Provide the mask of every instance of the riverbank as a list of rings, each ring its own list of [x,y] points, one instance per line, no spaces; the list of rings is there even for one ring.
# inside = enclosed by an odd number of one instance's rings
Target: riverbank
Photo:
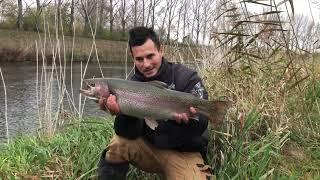
[[[64,54],[67,61],[70,61],[73,52],[73,61],[86,61],[90,55],[92,60],[96,60],[96,53],[98,54],[99,60],[104,61],[118,62],[125,59],[126,46],[126,42],[119,41],[97,40],[93,41],[92,38],[79,37],[75,37],[73,43],[73,38],[69,36],[61,37],[60,35],[59,39],[53,34],[35,33],[37,32],[28,31],[8,30],[0,29],[0,61],[36,61],[37,48],[38,50],[38,56],[42,62],[43,53],[46,61],[51,61],[54,59],[58,59],[59,57],[64,58]],[[94,46],[96,46],[97,53],[96,51]]]
[[[30,31],[24,31],[0,29],[0,61],[36,61],[38,56],[39,60],[43,61],[43,56],[45,61],[49,62],[60,59],[68,61],[82,61],[86,62],[90,57],[90,61],[97,61],[97,59],[102,62],[110,62],[115,63],[124,62],[128,57],[129,61],[131,58],[127,49],[127,42],[123,41],[115,41],[89,38],[77,36],[74,38],[70,36],[61,36],[57,37],[53,34],[38,33]],[[198,51],[195,47],[189,48],[190,47],[165,46],[166,57],[172,58],[176,61],[193,61],[199,55]]]
[[[319,104],[320,96],[320,69],[316,70],[317,75],[304,81],[299,84],[302,89],[293,87],[289,79],[276,83],[279,76],[258,73],[256,76],[249,76],[237,70],[227,78],[225,71],[215,71],[208,69],[203,74],[207,88],[211,97],[225,96],[233,99],[233,105],[229,110],[221,129],[209,129],[208,163],[214,170],[214,174],[220,179],[320,179],[320,126],[319,122],[320,116]],[[13,179],[17,178],[28,179],[54,178],[59,179],[94,179],[96,167],[101,151],[110,140],[114,132],[112,123],[112,119],[90,119],[70,121],[65,121],[73,124],[65,124],[50,138],[46,134],[38,136],[25,136],[17,138],[8,145],[1,145],[0,150],[0,179]],[[143,180],[155,179],[155,175],[142,172],[132,167],[128,175],[128,180],[138,179]],[[272,67],[272,73],[276,73]]]

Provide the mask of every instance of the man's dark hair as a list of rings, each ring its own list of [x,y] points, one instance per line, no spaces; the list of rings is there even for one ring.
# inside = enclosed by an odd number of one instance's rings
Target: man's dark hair
[[[132,51],[132,47],[134,46],[138,46],[142,45],[149,39],[151,39],[154,43],[157,49],[160,50],[160,43],[158,35],[155,32],[152,28],[148,28],[141,26],[140,27],[136,27],[132,28],[129,32],[129,45],[131,53]]]

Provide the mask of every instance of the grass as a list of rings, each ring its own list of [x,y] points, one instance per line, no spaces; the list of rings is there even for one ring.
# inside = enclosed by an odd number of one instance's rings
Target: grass
[[[101,151],[105,148],[107,143],[113,135],[113,129],[112,120],[108,119],[87,119],[87,120],[76,122],[73,124],[65,125],[63,129],[50,138],[45,136],[26,136],[18,137],[13,143],[1,146],[0,163],[0,179],[10,179],[18,177],[25,179],[35,178],[36,179],[53,177],[60,179],[69,179],[82,178],[87,179],[95,174],[95,169],[100,156]]]
[[[287,71],[284,75],[280,65],[269,63],[252,66],[253,70],[253,74],[247,73],[247,69],[238,68],[234,67],[231,74],[220,70],[208,68],[203,72],[210,94],[214,97],[224,96],[232,99],[233,105],[228,114],[226,122],[218,135],[215,131],[212,137],[211,147],[210,164],[215,167],[219,179],[262,179],[266,178],[277,179],[320,179],[320,160],[319,156],[320,148],[320,117],[319,100],[320,96],[319,76],[320,72],[318,68],[314,68],[314,64],[296,64],[293,71]],[[306,73],[310,76],[297,84],[294,78],[301,79]],[[303,73],[296,70],[304,69]],[[269,65],[268,69],[264,68]]]

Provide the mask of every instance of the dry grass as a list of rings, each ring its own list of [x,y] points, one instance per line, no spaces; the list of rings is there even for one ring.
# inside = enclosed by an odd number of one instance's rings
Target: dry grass
[[[273,157],[268,158],[269,163],[267,171],[271,171],[270,177],[284,176],[305,178],[310,177],[314,178],[319,177],[320,169],[316,166],[320,163],[319,154],[314,152],[319,150],[320,144],[316,142],[320,139],[320,124],[317,120],[320,116],[319,101],[319,86],[320,76],[319,66],[312,64],[312,57],[306,58],[302,61],[296,56],[291,68],[287,68],[288,59],[283,59],[285,56],[278,56],[282,59],[270,59],[264,63],[252,64],[250,70],[244,67],[240,64],[236,64],[232,67],[221,66],[218,68],[215,66],[208,66],[201,72],[206,84],[212,98],[227,98],[233,102],[223,127],[219,133],[216,129],[212,137],[213,148],[216,153],[213,157],[213,165],[217,167],[221,158],[230,161],[230,158],[238,157],[243,162],[243,166],[253,163],[259,166],[260,161],[250,162],[250,153],[252,145],[262,142],[262,145],[254,145],[262,148],[270,144],[274,148]],[[230,172],[230,165],[222,165],[223,172]],[[259,153],[265,153],[261,158],[267,157],[268,151],[264,150]],[[247,124],[251,124],[250,128],[246,129]],[[256,112],[256,116],[252,116],[252,112]],[[216,146],[222,146],[220,150]],[[243,174],[250,174],[251,171]],[[235,152],[236,148],[239,152]],[[240,175],[242,170],[239,170]]]

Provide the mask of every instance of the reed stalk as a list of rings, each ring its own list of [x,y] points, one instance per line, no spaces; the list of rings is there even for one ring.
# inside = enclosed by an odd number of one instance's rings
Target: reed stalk
[[[4,93],[5,101],[4,106],[5,104],[4,108],[5,106],[5,118],[6,128],[6,132],[7,144],[11,143],[10,142],[9,130],[8,115],[7,110],[8,112],[7,99],[7,95],[5,81],[2,73],[1,66],[0,68],[0,73],[4,89]]]

